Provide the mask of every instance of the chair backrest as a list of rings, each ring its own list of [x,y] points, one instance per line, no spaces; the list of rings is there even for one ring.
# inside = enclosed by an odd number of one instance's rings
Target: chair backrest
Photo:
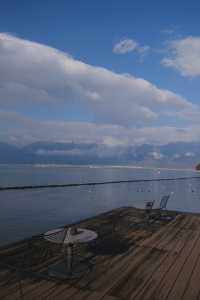
[[[160,203],[160,210],[166,209],[168,200],[169,200],[170,196],[171,195],[166,195],[162,197]]]

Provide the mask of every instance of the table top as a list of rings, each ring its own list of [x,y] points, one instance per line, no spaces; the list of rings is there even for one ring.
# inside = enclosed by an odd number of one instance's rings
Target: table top
[[[44,234],[44,237],[47,241],[60,244],[61,243],[68,245],[66,244],[72,244],[85,243],[93,240],[97,238],[98,236],[96,232],[91,230],[80,228],[77,229],[77,233],[75,234],[71,234],[71,228],[60,228],[58,229],[50,230]]]

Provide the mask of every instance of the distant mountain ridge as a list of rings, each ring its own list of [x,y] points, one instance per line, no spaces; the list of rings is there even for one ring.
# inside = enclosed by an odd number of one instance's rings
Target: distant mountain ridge
[[[159,167],[180,166],[194,168],[199,161],[200,157],[200,143],[172,143],[158,146],[158,145],[145,144],[138,146],[112,146],[92,144],[59,143],[58,143],[39,142],[30,144],[23,147],[17,147],[17,146],[4,143],[0,143],[0,163],[4,163],[11,164],[15,163],[19,164],[22,163],[29,164],[74,164],[78,165],[87,164],[129,164],[145,166],[155,166]]]

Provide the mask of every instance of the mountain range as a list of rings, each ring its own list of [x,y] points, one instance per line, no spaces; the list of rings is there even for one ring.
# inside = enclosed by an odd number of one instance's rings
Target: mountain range
[[[157,145],[145,144],[138,146],[130,145],[132,146],[114,146],[91,144],[59,143],[38,142],[21,147],[4,143],[0,143],[0,163],[11,164],[72,164],[76,165],[93,164],[128,164],[142,166],[169,167],[183,167],[194,168],[200,160],[200,143],[172,143],[165,145]]]

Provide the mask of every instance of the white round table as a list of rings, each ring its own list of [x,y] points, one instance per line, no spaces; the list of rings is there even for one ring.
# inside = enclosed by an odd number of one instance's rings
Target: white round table
[[[63,246],[63,251],[66,247],[67,255],[65,256],[64,263],[65,261],[64,266],[59,265],[59,269],[63,268],[65,272],[64,277],[62,273],[61,277],[67,278],[72,277],[74,276],[72,267],[73,259],[73,246],[76,244],[82,243],[86,243],[94,240],[98,237],[97,233],[91,230],[81,228],[77,228],[75,233],[74,233],[72,228],[58,228],[60,229],[51,230],[45,233],[44,236],[45,240],[55,243],[64,245]],[[53,272],[50,273],[57,275],[58,275],[59,272],[55,272],[55,267]],[[58,270],[58,265],[57,268]]]

